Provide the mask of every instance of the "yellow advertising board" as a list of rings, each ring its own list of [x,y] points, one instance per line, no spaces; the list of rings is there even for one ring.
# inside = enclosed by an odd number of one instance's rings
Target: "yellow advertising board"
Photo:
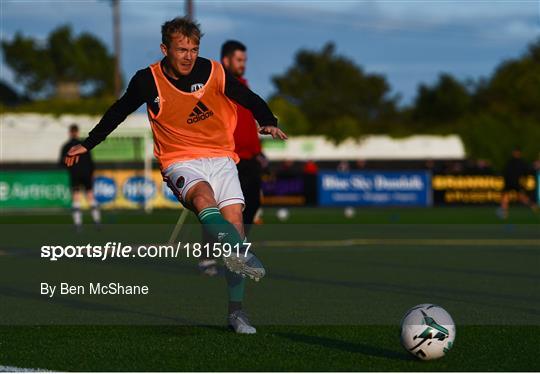
[[[500,203],[501,198],[505,185],[503,176],[489,175],[434,175],[432,179],[433,196],[435,204],[479,204]],[[533,195],[536,190],[536,178],[532,175],[522,177],[520,183],[523,191],[529,194]],[[509,196],[511,201],[516,201],[518,196],[517,191],[509,191]]]

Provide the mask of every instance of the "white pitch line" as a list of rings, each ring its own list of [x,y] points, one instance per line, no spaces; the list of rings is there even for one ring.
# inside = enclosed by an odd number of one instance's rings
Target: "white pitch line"
[[[534,239],[378,239],[354,239],[332,240],[290,241],[260,241],[257,246],[268,247],[342,247],[357,246],[380,245],[399,245],[403,246],[407,245],[414,246],[498,246],[535,246],[540,248],[540,240]]]
[[[6,366],[0,365],[0,372],[50,372],[49,370],[37,368],[23,368],[12,366]]]

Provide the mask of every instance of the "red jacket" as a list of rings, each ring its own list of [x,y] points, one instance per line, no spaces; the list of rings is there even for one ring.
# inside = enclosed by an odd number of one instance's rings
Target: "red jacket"
[[[261,146],[256,122],[251,112],[239,104],[236,103],[237,109],[237,125],[234,133],[235,151],[241,159],[250,159],[261,153]],[[238,80],[243,84],[247,86],[247,80],[239,76]]]

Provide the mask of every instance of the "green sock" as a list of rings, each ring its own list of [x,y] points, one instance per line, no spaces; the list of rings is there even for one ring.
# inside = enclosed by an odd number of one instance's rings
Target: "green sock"
[[[240,303],[243,301],[245,289],[245,285],[246,281],[245,278],[226,269],[225,270],[225,276],[227,284],[228,293],[229,299],[229,304],[234,303]]]
[[[233,250],[236,245],[239,245],[241,249],[243,244],[243,240],[233,224],[224,219],[217,207],[211,207],[202,210],[198,215],[199,220],[208,234],[217,242],[230,244]]]
[[[232,246],[238,245],[242,246],[244,241],[243,241],[235,227],[229,222],[225,220],[218,209],[214,207],[210,207],[199,212],[198,217],[206,232],[215,240],[222,243],[228,243]],[[225,276],[227,284],[229,299],[229,310],[231,310],[231,305],[240,305],[244,298],[245,286],[245,278],[226,269],[225,270]]]

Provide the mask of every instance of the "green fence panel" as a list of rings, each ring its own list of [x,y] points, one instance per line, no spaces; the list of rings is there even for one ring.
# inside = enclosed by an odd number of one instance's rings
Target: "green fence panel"
[[[52,170],[50,171],[2,171],[0,174],[0,207],[3,209],[19,208],[23,209],[40,208],[58,208],[69,207],[71,203],[71,197],[69,183],[69,178],[67,172],[60,170],[56,171]]]

